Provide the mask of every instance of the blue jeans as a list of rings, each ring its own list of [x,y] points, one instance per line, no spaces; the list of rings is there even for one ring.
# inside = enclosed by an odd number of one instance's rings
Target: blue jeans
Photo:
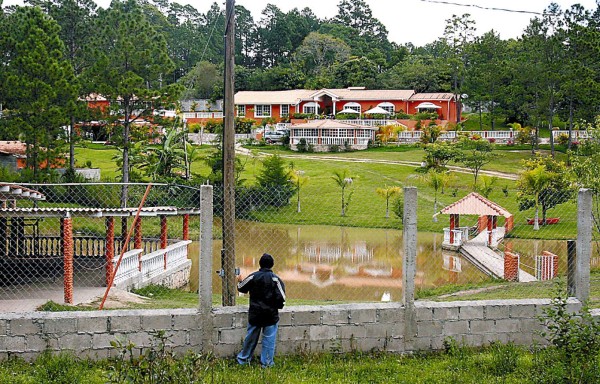
[[[261,327],[248,324],[247,330],[247,334],[244,341],[242,349],[237,356],[237,360],[239,364],[248,364],[251,360],[255,349],[262,329],[263,334],[262,339],[262,347],[260,359],[261,365],[264,367],[270,367],[274,365],[274,361],[273,361],[275,350],[276,338],[278,327],[278,323],[273,325]]]

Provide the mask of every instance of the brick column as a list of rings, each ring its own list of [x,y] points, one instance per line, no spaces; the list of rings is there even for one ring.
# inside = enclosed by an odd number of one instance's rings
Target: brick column
[[[61,219],[61,229],[64,264],[64,302],[68,304],[73,304],[73,256],[74,252],[73,245],[73,230],[71,217],[68,214],[66,217]]]
[[[168,233],[168,227],[167,220],[166,216],[162,215],[164,216],[160,216],[160,225],[161,229],[160,236],[160,245],[161,249],[166,249],[167,245]],[[168,268],[167,267],[167,254],[165,251],[164,258],[164,269]]]
[[[505,252],[504,257],[504,279],[508,281],[518,281],[519,263],[519,255],[509,252]]]
[[[183,240],[189,240],[189,220],[190,216],[189,214],[185,214],[184,216],[183,214],[183,231],[182,236]]]
[[[106,243],[105,248],[106,270],[106,285],[109,285],[110,279],[114,272],[113,267],[113,261],[115,254],[115,221],[114,217],[106,217]]]
[[[450,245],[454,245],[454,230],[456,226],[456,214],[451,214],[450,217],[450,224],[449,228],[450,232],[449,235],[449,239]]]

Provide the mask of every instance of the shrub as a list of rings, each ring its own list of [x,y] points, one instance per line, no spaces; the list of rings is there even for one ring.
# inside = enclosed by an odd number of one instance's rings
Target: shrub
[[[305,138],[301,138],[298,143],[297,146],[297,151],[303,153],[308,152],[308,147],[307,142]]]
[[[392,211],[396,216],[398,218],[402,221],[403,221],[404,206],[404,200],[402,196],[399,197],[393,200],[392,205]]]
[[[547,330],[541,333],[557,351],[557,357],[553,363],[562,367],[563,381],[570,383],[585,383],[600,382],[600,323],[592,317],[589,307],[586,303],[580,311],[576,312],[569,308],[567,297],[559,292],[552,302],[551,306],[544,309],[544,315],[540,318]]]
[[[340,152],[340,146],[335,144],[330,146],[329,147],[328,151],[334,153]]]

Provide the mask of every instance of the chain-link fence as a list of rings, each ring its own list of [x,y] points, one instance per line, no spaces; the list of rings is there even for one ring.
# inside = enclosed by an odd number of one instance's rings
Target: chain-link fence
[[[302,173],[296,169],[290,182],[278,187],[240,187],[236,189],[235,266],[244,277],[258,268],[258,260],[264,252],[275,257],[275,271],[286,284],[289,304],[321,304],[347,302],[401,301],[403,291],[402,184],[415,184],[418,188],[418,219],[416,289],[417,298],[440,300],[553,297],[557,280],[565,283],[577,233],[577,194],[575,190],[521,196],[514,188],[494,191],[487,198],[464,189],[437,194],[418,180],[383,177],[387,183],[382,185],[382,172],[372,164],[353,167],[351,172],[345,165],[330,164],[326,169]],[[90,307],[97,308],[113,275],[113,287],[106,308],[157,307],[197,307],[199,279],[200,190],[194,187],[159,184],[152,185],[140,211],[139,220],[135,218],[148,186],[144,184],[89,184],[1,185],[0,231],[5,235],[0,247],[0,311],[32,310],[50,300],[60,303],[92,303]],[[223,264],[222,190],[214,189],[214,219],[212,247],[212,281],[213,305],[223,304],[223,281],[219,270]],[[598,199],[594,203],[594,233],[591,285],[592,305],[600,298],[598,274],[593,271],[600,267],[598,248]],[[237,304],[247,303],[247,297],[238,296]]]
[[[192,269],[189,255],[195,250],[190,238],[198,238],[199,189],[184,186],[132,184],[64,184],[18,185],[2,184],[0,195],[3,204],[0,210],[0,232],[4,233],[0,247],[0,308],[7,310],[31,310],[49,301],[72,304],[87,303],[97,307],[111,280],[116,292],[124,292],[116,299],[124,301],[117,306],[125,306],[136,296],[123,293],[131,289],[153,284],[164,284],[174,287],[189,287],[189,276]]]

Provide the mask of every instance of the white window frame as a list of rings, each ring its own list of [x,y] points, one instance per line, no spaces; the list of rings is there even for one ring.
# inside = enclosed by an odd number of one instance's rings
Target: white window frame
[[[343,105],[343,109],[350,109],[354,110],[360,114],[361,112],[362,114],[362,108],[360,104],[355,102],[349,102]]]
[[[280,116],[283,116],[288,115],[289,117],[290,111],[290,105],[288,104],[281,104],[280,107]],[[288,109],[286,110],[288,111],[284,111],[284,108]]]
[[[394,114],[395,112],[395,106],[393,103],[387,102],[381,102],[383,103],[379,103],[378,106],[379,107],[386,110],[387,111],[391,114]]]
[[[237,117],[245,117],[246,113],[246,105],[237,105]]]
[[[303,105],[303,113],[306,114],[318,114],[318,110],[319,106],[318,103],[314,102],[310,102]],[[314,108],[314,112],[311,112],[307,111],[311,108]]]
[[[272,109],[270,104],[258,104],[253,107],[255,107],[254,112],[254,117],[257,118],[266,118],[271,117]],[[266,113],[268,108],[268,114]]]

